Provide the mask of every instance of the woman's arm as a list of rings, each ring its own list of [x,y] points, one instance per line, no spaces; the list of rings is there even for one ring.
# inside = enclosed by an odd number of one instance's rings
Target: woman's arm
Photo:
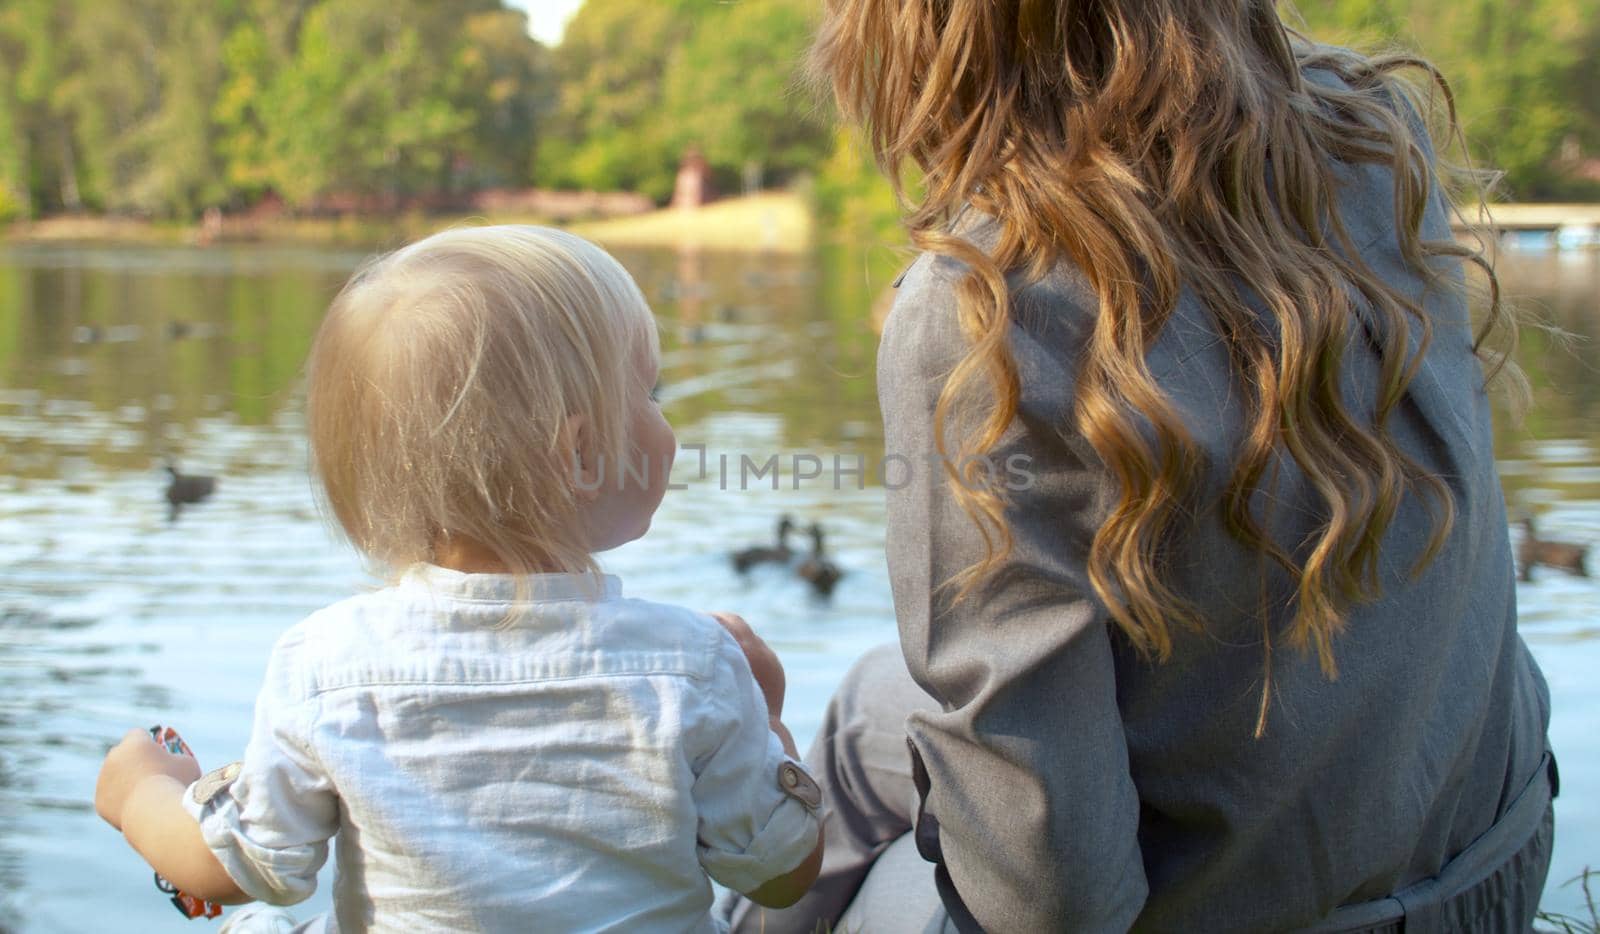
[[[904,281],[881,344],[878,374],[887,453],[914,465],[908,484],[888,492],[888,556],[903,649],[912,677],[942,705],[942,712],[913,715],[907,729],[930,782],[924,809],[937,819],[941,887],[961,927],[991,930],[1127,930],[1143,906],[1147,888],[1138,840],[1139,807],[1117,702],[1114,660],[1106,616],[1085,576],[1088,548],[1108,498],[1105,481],[1086,445],[1069,439],[1075,338],[1072,306],[1039,309],[1044,334],[1014,333],[1023,391],[1018,420],[993,456],[997,475],[1011,482],[1008,516],[1015,540],[1012,557],[1000,571],[959,603],[945,582],[983,557],[982,538],[928,458],[935,455],[933,411],[946,375],[965,350],[956,319],[952,264],[924,258]]]
[[[189,785],[200,776],[199,767],[192,757],[170,753],[152,740],[148,730],[131,730],[108,754],[100,772],[96,792],[96,808],[101,817],[122,832],[127,840],[155,871],[181,890],[210,902],[236,905],[250,900],[225,871],[203,839],[197,821],[183,808],[182,797]]]

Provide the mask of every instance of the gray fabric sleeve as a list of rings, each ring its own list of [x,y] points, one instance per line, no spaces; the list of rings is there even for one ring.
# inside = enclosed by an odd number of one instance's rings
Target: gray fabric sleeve
[[[1083,336],[1049,323],[1012,331],[1025,391],[1019,418],[989,463],[1012,489],[1009,515],[1016,548],[1002,571],[957,604],[942,583],[983,557],[983,541],[928,458],[935,455],[934,408],[947,373],[966,350],[956,318],[955,283],[960,266],[924,256],[905,276],[880,347],[878,375],[888,465],[888,556],[902,646],[912,677],[942,705],[942,712],[919,712],[908,720],[908,734],[928,773],[926,812],[936,817],[944,867],[940,886],[961,926],[997,930],[1126,931],[1145,902],[1147,887],[1137,836],[1139,812],[1118,705],[1113,653],[1106,615],[1085,575],[1088,548],[1106,506],[1108,480],[1083,439],[1070,437],[1071,363]]]

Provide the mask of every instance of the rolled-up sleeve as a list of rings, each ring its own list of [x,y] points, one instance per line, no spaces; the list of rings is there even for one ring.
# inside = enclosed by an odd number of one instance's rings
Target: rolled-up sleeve
[[[302,901],[315,891],[317,873],[327,858],[327,841],[338,829],[338,802],[332,787],[310,750],[309,739],[315,701],[299,691],[293,661],[296,642],[293,630],[274,650],[262,690],[257,700],[252,734],[235,777],[225,783],[206,776],[189,787],[183,804],[200,825],[203,838],[239,888],[254,899],[284,906]]]
[[[815,849],[820,827],[817,810],[781,787],[780,769],[801,767],[787,756],[778,737],[770,729],[765,701],[744,657],[731,636],[721,632],[713,678],[687,727],[695,774],[691,793],[698,811],[697,852],[702,866],[714,880],[744,894],[795,869]]]
[[[953,263],[925,258],[909,271],[887,325],[880,351],[878,378],[887,453],[915,466],[907,482],[888,484],[888,555],[902,646],[910,672],[943,710],[912,715],[907,732],[927,778],[925,813],[936,819],[940,885],[960,927],[998,931],[1121,931],[1130,928],[1148,893],[1138,841],[1139,807],[1117,700],[1114,661],[1107,615],[1090,588],[1086,571],[1089,544],[1105,510],[1106,483],[1087,445],[1073,436],[1070,414],[1075,336],[1061,315],[1034,331],[1012,330],[1024,390],[1017,420],[992,456],[991,471],[1011,487],[1008,518],[1016,543],[1003,568],[959,603],[945,582],[983,557],[983,540],[930,460],[935,457],[934,408],[947,375],[966,348],[956,318]]]

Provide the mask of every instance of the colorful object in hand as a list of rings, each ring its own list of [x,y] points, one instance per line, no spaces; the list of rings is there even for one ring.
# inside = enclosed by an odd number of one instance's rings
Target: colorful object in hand
[[[193,919],[198,917],[215,918],[222,913],[222,907],[181,891],[157,873],[154,878],[157,889],[169,895],[174,906],[187,918]],[[192,752],[175,729],[158,725],[148,728],[153,740],[166,748],[170,753],[194,757]]]

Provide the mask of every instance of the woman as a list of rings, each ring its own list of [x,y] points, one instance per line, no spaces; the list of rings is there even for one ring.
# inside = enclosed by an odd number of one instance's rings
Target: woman
[[[1492,289],[1486,328],[1469,326],[1462,265],[1479,257],[1456,243],[1424,119],[1449,96],[1426,64],[1317,46],[1286,30],[1268,0],[829,0],[814,56],[847,118],[864,128],[888,177],[920,170],[907,221],[922,255],[905,275],[880,348],[879,388],[888,450],[916,463],[940,454],[945,475],[917,472],[889,495],[889,562],[904,659],[875,652],[846,679],[812,756],[833,800],[822,883],[795,910],[740,918],[747,930],[805,930],[854,901],[838,929],[1084,930],[1527,929],[1549,864],[1554,770],[1546,745],[1548,690],[1519,636],[1504,504],[1493,459],[1486,385],[1505,363],[1484,343],[1488,330],[1510,331]],[[1428,94],[1400,80],[1403,65],[1436,79]],[[992,468],[1022,456],[1028,483]]]

